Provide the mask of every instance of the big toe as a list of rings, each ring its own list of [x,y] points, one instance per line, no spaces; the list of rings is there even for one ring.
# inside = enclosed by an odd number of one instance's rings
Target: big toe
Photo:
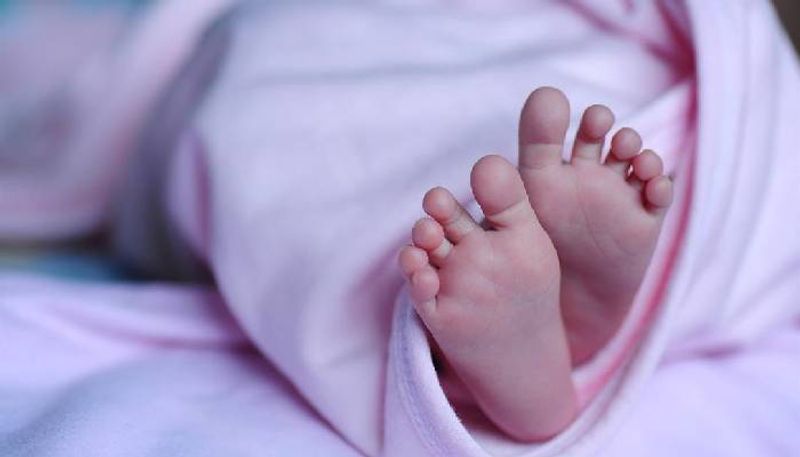
[[[506,159],[496,155],[489,155],[479,160],[472,169],[471,178],[471,184],[475,197],[488,221],[497,228],[509,227],[530,222],[534,215],[519,173]]]
[[[523,169],[537,169],[562,164],[562,153],[563,145],[570,118],[570,112],[569,103],[566,97],[560,90],[550,87],[541,87],[532,92],[526,101],[520,117],[519,134],[519,166]]]

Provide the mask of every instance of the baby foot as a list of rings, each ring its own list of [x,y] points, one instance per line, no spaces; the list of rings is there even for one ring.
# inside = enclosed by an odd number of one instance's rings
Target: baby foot
[[[419,220],[412,230],[413,244],[400,252],[400,265],[410,284],[410,293],[418,312],[450,364],[470,391],[485,414],[500,428],[517,439],[526,440],[544,439],[557,433],[571,421],[575,411],[575,398],[570,375],[571,364],[559,308],[559,265],[555,249],[534,214],[517,171],[504,158],[489,155],[476,163],[470,176],[473,192],[486,217],[486,229],[476,223],[446,189],[436,187],[426,194],[422,206],[431,217]]]
[[[594,105],[584,112],[569,163],[564,163],[561,154],[569,119],[569,104],[562,92],[552,88],[540,88],[533,92],[523,108],[520,123],[519,170],[533,208],[557,249],[561,267],[561,305],[567,331],[573,363],[578,364],[590,359],[613,335],[624,318],[639,287],[652,256],[666,210],[672,200],[672,183],[664,174],[661,158],[651,150],[641,151],[642,140],[635,130],[623,128],[613,136],[609,157],[601,164],[601,153],[605,139],[614,121],[613,113],[605,106]]]

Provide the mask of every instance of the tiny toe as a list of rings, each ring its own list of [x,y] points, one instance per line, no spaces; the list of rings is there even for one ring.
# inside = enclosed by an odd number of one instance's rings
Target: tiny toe
[[[569,125],[570,111],[568,100],[560,90],[550,87],[541,87],[532,92],[526,101],[521,113],[519,127],[519,156],[518,161],[520,169],[539,169],[562,164],[562,151],[567,129]]]
[[[632,174],[642,182],[646,182],[663,173],[663,163],[660,157],[656,153],[651,150],[645,150],[632,160]]]
[[[471,175],[471,183],[474,195],[488,221],[496,228],[505,228],[520,224],[528,223],[535,217],[520,176],[517,170],[505,159],[495,154],[481,158],[474,166]]]
[[[633,129],[625,127],[619,130],[612,139],[610,152],[606,160],[606,166],[617,172],[622,176],[627,176],[630,165],[630,160],[637,156],[641,150],[642,146],[642,140],[640,135]]]
[[[429,264],[427,253],[423,250],[414,246],[404,246],[401,250],[398,256],[398,263],[405,277],[410,278],[415,273]]]
[[[612,111],[607,107],[603,105],[593,105],[586,109],[583,115],[574,144],[572,154],[572,162],[581,161],[587,161],[599,163],[605,139],[605,137],[613,125],[614,121],[614,116]]]
[[[436,266],[440,266],[451,250],[453,245],[445,238],[442,226],[437,222],[429,218],[422,218],[414,226],[412,230],[412,240],[415,246],[426,251],[431,263]]]
[[[658,176],[648,181],[645,186],[645,199],[652,210],[659,212],[667,208],[671,205],[673,197],[673,186],[671,180],[665,176]]]
[[[432,267],[426,267],[414,273],[410,280],[410,295],[415,304],[418,311],[422,316],[424,320],[433,309],[436,295],[438,293],[440,285],[437,272]]]
[[[444,239],[443,229],[437,222],[429,218],[422,218],[416,222],[412,229],[412,240],[414,245],[426,251],[431,251],[440,245]]]
[[[437,187],[427,192],[423,200],[423,207],[426,213],[432,217],[443,226],[445,235],[452,243],[457,243],[468,234],[479,227],[477,223],[467,211],[460,205],[449,191],[441,187]]]

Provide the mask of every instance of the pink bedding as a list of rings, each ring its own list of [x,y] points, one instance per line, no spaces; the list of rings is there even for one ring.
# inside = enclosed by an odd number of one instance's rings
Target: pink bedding
[[[220,10],[194,8],[195,29],[173,30],[169,18],[181,16],[180,2],[162,4],[131,42],[131,67],[149,76],[115,79],[117,92],[134,95],[109,107],[108,121],[76,134],[75,144],[103,137],[102,147],[69,149],[66,156],[86,155],[58,187],[23,177],[1,178],[0,208],[20,206],[28,185],[39,202],[0,222],[5,238],[35,235],[59,237],[84,232],[105,218],[113,187],[97,185],[87,201],[83,182],[109,182],[135,148],[130,141],[160,90],[192,86],[192,71],[214,61],[213,75],[175,131],[157,131],[176,147],[149,154],[166,169],[157,198],[180,242],[213,272],[220,293],[186,286],[76,286],[13,276],[3,279],[0,306],[3,335],[0,397],[15,413],[0,419],[0,447],[5,455],[142,455],[439,455],[443,456],[540,455],[791,455],[799,453],[800,379],[800,221],[800,156],[793,151],[800,93],[798,62],[767,1],[701,2],[493,2],[351,3],[248,5],[221,20],[192,53],[198,29]],[[447,185],[467,200],[468,169],[479,156],[491,152],[514,156],[516,116],[527,92],[542,84],[560,86],[571,98],[574,110],[601,101],[617,111],[620,123],[638,128],[648,145],[663,153],[678,190],[656,257],[624,327],[604,351],[574,373],[582,395],[583,413],[569,429],[549,442],[536,445],[513,443],[470,412],[454,410],[439,384],[422,327],[405,297],[393,257],[419,212],[420,195],[432,185]],[[164,246],[149,241],[129,196],[121,244],[145,261]],[[175,36],[171,54],[151,44]],[[176,84],[168,82],[191,54]]]

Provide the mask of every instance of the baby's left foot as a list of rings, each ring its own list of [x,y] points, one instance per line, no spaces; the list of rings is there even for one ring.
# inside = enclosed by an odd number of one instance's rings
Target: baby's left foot
[[[523,108],[520,124],[519,170],[533,208],[555,245],[561,265],[561,307],[568,334],[573,364],[579,364],[590,358],[612,337],[624,318],[641,283],[652,256],[665,214],[673,196],[671,180],[663,175],[662,160],[651,150],[641,150],[642,141],[634,129],[622,129],[613,136],[609,158],[601,162],[601,153],[605,139],[614,121],[613,113],[605,106],[594,105],[584,112],[569,163],[562,162],[562,150],[569,121],[569,106],[566,98],[558,89],[542,88],[533,92]]]
[[[423,206],[431,218],[422,219],[415,225],[412,235],[415,246],[407,246],[400,254],[400,265],[409,281],[409,289],[417,311],[437,342],[447,362],[454,368],[485,414],[499,427],[513,437],[524,441],[545,439],[559,432],[571,421],[575,411],[575,397],[570,375],[569,353],[559,310],[559,267],[555,249],[534,215],[517,170],[504,159],[497,156],[486,156],[474,166],[471,178],[473,191],[486,217],[485,227],[479,226],[449,192],[441,188],[432,189],[425,197]]]

